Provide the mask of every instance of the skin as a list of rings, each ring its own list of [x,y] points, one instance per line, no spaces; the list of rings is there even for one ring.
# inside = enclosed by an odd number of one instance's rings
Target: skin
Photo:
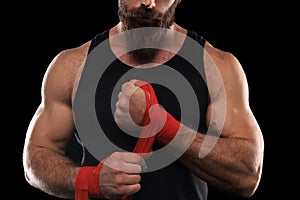
[[[213,65],[218,69],[224,84],[224,90],[220,89],[220,84],[216,84],[213,76],[208,75],[208,83],[211,95],[211,102],[208,108],[207,119],[207,125],[211,124],[213,108],[221,107],[225,97],[226,103],[226,113],[225,120],[221,135],[213,149],[203,158],[199,158],[199,150],[203,144],[205,135],[201,133],[197,134],[191,145],[180,159],[184,165],[205,181],[223,190],[246,197],[253,195],[259,183],[262,170],[264,144],[262,134],[258,124],[249,106],[247,80],[239,62],[232,54],[220,50],[207,43],[205,47],[205,68],[208,73]],[[72,103],[81,71],[88,53],[90,41],[81,46],[63,51],[56,56],[50,64],[44,76],[41,91],[42,100],[28,127],[24,146],[23,159],[25,175],[29,184],[51,195],[63,198],[73,198],[76,177],[80,167],[72,162],[65,154],[66,147],[72,136],[75,128],[72,109]],[[140,190],[141,171],[147,166],[145,160],[139,155],[128,152],[115,152],[108,156],[100,172],[101,191],[108,199],[118,199],[135,193]],[[134,86],[134,80],[124,84],[116,106],[115,119],[118,124],[127,128],[131,126],[126,115],[126,108],[130,112],[133,120],[137,123],[141,121],[145,106],[145,97],[142,90]],[[158,9],[164,13],[175,0],[148,0],[143,2],[153,8]],[[183,141],[189,140],[191,136],[196,135],[194,131],[181,124],[179,134]],[[153,63],[162,63],[173,56],[160,51]],[[129,56],[123,56],[120,61],[132,66],[137,65]],[[141,5],[141,0],[127,0],[128,7],[137,7]],[[110,29],[110,37],[120,32],[121,23]],[[174,23],[170,28],[184,34],[188,31]],[[178,141],[173,148],[181,148],[182,144]],[[131,102],[129,108],[124,105],[125,101]]]

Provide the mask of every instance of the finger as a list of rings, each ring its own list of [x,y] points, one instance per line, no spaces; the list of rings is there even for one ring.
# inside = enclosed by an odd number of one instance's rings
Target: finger
[[[122,113],[124,112],[120,111],[120,110],[118,107],[114,113],[114,119],[118,125],[123,115]]]
[[[115,163],[117,164],[110,166],[113,168],[118,171],[131,174],[138,174],[142,172],[143,168],[144,167],[139,164],[127,163],[121,162],[123,163]]]
[[[147,82],[140,80],[132,80],[132,82],[135,86],[139,87],[143,87],[141,86],[148,84]]]
[[[126,152],[125,152],[123,156],[124,161],[130,163],[135,164],[139,164],[142,168],[142,170],[146,168],[146,163],[144,158],[140,155],[136,153]]]
[[[107,199],[125,199],[126,197],[131,195],[137,192],[141,189],[141,187],[139,183],[134,184],[120,185],[117,187],[112,188],[110,192],[107,194],[105,195],[109,198]]]
[[[132,83],[128,82],[124,83],[122,86],[122,90],[123,92],[131,90],[135,87],[134,86]]]
[[[123,194],[123,197],[129,196],[139,191],[141,188],[140,184],[134,184],[130,185],[124,185],[119,188],[120,192]]]
[[[118,96],[118,100],[119,99],[123,97],[123,93],[121,92],[119,92]]]
[[[144,159],[139,155],[135,153],[129,152],[114,152],[105,160],[104,165],[105,163],[108,167],[113,168],[116,170],[126,171],[126,172],[130,171],[130,173],[140,173],[142,170],[146,168],[146,163]]]
[[[141,180],[141,176],[137,174],[124,174],[126,173],[122,174],[116,177],[116,181],[115,179],[117,185],[133,185],[139,183]]]
[[[136,85],[134,84],[138,81],[141,81],[136,79],[131,79],[129,82],[134,85]]]
[[[129,108],[129,102],[122,98],[120,99],[116,102],[116,108],[118,108],[122,110],[128,110]]]

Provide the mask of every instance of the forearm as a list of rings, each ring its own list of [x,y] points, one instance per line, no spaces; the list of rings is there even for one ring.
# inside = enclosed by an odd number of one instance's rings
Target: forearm
[[[212,185],[227,191],[243,195],[244,196],[249,196],[256,187],[260,175],[261,161],[261,156],[255,145],[244,139],[232,138],[225,138],[205,135],[200,133],[194,134],[196,132],[182,125],[179,130],[178,139],[174,144],[178,147],[182,144],[182,141],[191,141],[191,137],[193,140],[190,145],[180,159],[184,165],[195,173],[199,177]],[[218,141],[212,147],[207,144],[214,144],[214,141]],[[205,136],[207,140],[212,142],[204,142]],[[207,152],[204,157],[203,156],[203,152]]]
[[[30,147],[27,152],[27,156],[25,158],[25,169],[26,177],[29,183],[33,186],[51,195],[56,196],[62,198],[70,199],[74,197],[74,189],[76,177],[77,173],[80,168],[73,163],[70,159],[66,157],[62,154],[54,151],[48,148],[40,147]]]

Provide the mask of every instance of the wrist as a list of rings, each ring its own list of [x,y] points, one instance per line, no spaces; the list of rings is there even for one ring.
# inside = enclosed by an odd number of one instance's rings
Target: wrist
[[[180,122],[173,117],[170,113],[166,112],[166,119],[165,123],[163,127],[158,133],[156,136],[156,139],[160,144],[165,145],[169,144],[176,136],[179,130],[180,124]]]
[[[75,189],[75,200],[88,200],[88,197],[97,197],[99,198],[104,197],[102,193],[101,194],[99,176],[100,172],[103,162],[101,162],[96,166],[87,166],[81,167],[78,173],[76,178]]]

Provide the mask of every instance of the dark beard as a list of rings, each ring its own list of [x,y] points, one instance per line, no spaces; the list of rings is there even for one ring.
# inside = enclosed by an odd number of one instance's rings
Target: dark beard
[[[136,62],[141,65],[144,64],[151,63],[154,59],[158,53],[160,49],[163,49],[164,37],[165,33],[165,29],[154,28],[148,27],[150,28],[140,28],[133,30],[124,32],[123,31],[129,53]],[[149,48],[152,47],[154,48]]]
[[[129,52],[135,61],[139,64],[145,64],[150,62],[154,59],[158,52],[163,43],[164,39],[165,32],[165,28],[170,28],[174,21],[175,17],[175,10],[177,6],[177,1],[173,4],[165,14],[158,12],[154,9],[148,9],[143,6],[134,9],[128,10],[125,4],[121,0],[118,15],[119,13],[119,18],[123,25],[122,30],[125,32],[125,37],[127,42],[128,48],[133,50]],[[156,27],[154,28],[137,29],[137,31],[129,31],[130,30],[144,27]],[[144,47],[148,47],[153,46],[157,48],[142,48]]]

